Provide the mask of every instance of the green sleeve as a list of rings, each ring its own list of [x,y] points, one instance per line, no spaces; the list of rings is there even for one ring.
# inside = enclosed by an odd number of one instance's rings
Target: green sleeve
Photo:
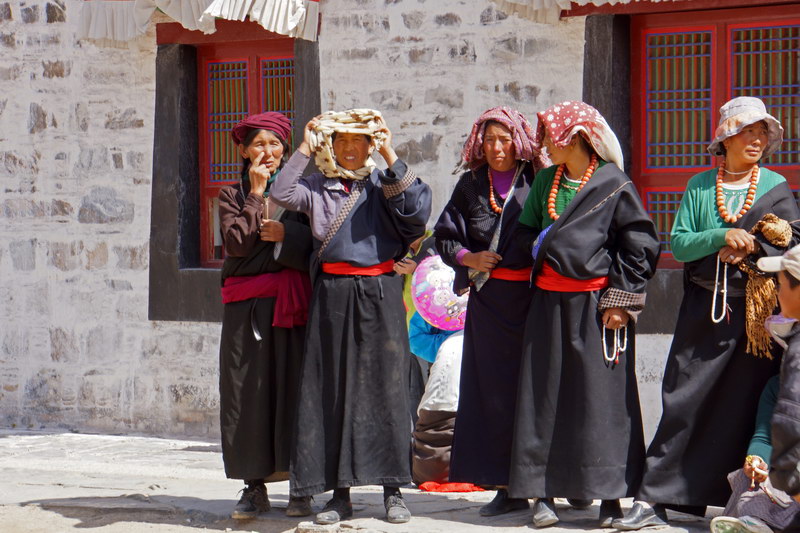
[[[547,191],[552,183],[556,167],[550,167],[540,171],[537,175],[532,186],[525,203],[521,214],[519,218],[519,222],[530,227],[537,229],[542,229],[542,224],[544,204],[542,200],[544,191]]]
[[[688,262],[696,260],[715,253],[725,245],[725,235],[729,228],[701,228],[701,221],[704,208],[708,208],[705,204],[711,201],[714,208],[713,195],[705,194],[699,185],[701,176],[695,176],[689,183],[678,210],[671,234],[671,244],[673,256],[677,261]]]
[[[748,448],[747,454],[760,456],[765,462],[769,464],[772,451],[771,436],[771,420],[777,399],[779,387],[779,376],[775,374],[767,383],[763,391],[759,401],[755,424],[755,429]]]

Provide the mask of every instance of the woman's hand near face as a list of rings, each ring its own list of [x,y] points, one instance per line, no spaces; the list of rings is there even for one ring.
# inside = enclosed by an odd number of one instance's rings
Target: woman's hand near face
[[[744,251],[748,254],[754,253],[757,249],[757,242],[754,236],[749,233],[745,230],[740,228],[732,228],[726,232],[725,237],[726,244],[732,249]]]
[[[464,255],[461,260],[464,265],[475,270],[482,272],[489,272],[494,269],[502,258],[499,254],[487,250],[475,253],[469,252]]]
[[[314,130],[319,122],[319,116],[316,116],[309,121],[304,128],[303,142],[301,144],[298,148],[300,152],[307,156],[311,156],[311,151],[310,147],[312,134],[314,136]]]
[[[620,308],[610,308],[603,311],[602,322],[606,328],[614,330],[619,329],[627,325],[630,317],[624,309]]]
[[[254,194],[260,197],[264,194],[271,174],[267,168],[260,164],[264,156],[264,152],[260,152],[251,163],[248,173],[251,186],[250,194]]]
[[[397,161],[398,157],[393,148],[392,145],[393,136],[386,123],[382,116],[376,120],[380,128],[377,131],[384,133],[385,138],[379,149],[380,154],[386,162],[388,166],[392,166]]]
[[[280,222],[273,220],[263,220],[260,229],[260,240],[274,242],[283,242],[285,235],[284,225]]]

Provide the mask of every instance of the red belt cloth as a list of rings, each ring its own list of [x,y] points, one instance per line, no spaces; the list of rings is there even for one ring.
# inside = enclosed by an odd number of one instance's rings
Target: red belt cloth
[[[394,260],[391,259],[378,264],[365,267],[360,267],[354,266],[346,262],[338,262],[322,263],[322,269],[325,273],[337,275],[348,275],[375,276],[391,272],[393,271],[394,264]]]
[[[234,276],[226,278],[221,291],[223,303],[239,302],[253,298],[275,298],[275,303],[272,327],[290,328],[307,324],[311,288],[309,276],[294,269],[287,268],[279,272],[262,274],[255,276]]]
[[[535,284],[538,288],[550,291],[559,292],[589,292],[602,289],[608,286],[608,277],[606,276],[585,280],[579,280],[561,275],[557,272],[544,261],[541,272],[536,277]]]
[[[493,269],[490,273],[490,278],[492,278],[510,281],[529,281],[531,274],[532,267],[520,269],[514,269],[500,267]]]

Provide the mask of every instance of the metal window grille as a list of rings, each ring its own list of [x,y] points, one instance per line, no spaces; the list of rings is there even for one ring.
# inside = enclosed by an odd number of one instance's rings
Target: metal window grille
[[[713,31],[694,31],[690,32],[653,33],[646,36],[646,149],[645,166],[650,169],[676,169],[710,166],[711,159],[705,150],[712,136],[713,52]]]
[[[209,62],[207,66],[208,94],[208,127],[210,158],[209,183],[224,183],[238,180],[241,167],[241,159],[234,144],[230,141],[230,130],[239,121],[248,115],[247,61],[233,61],[229,62]]]
[[[800,25],[786,25],[739,28],[732,28],[730,32],[731,52],[731,96],[755,96],[763,100],[769,112],[779,120],[785,129],[784,140],[781,148],[767,160],[768,166],[780,166],[797,165],[800,161],[798,154],[800,150]]]
[[[671,253],[671,245],[670,236],[675,217],[681,202],[684,192],[672,189],[657,189],[647,190],[645,199],[647,208],[656,227],[659,238],[662,248],[662,253]]]

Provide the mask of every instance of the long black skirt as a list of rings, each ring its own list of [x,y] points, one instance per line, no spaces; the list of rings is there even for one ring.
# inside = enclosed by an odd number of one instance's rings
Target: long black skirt
[[[728,319],[714,325],[710,318],[712,292],[688,282],[683,298],[662,384],[662,416],[656,433],[647,453],[646,469],[637,498],[647,502],[702,506],[725,506],[731,492],[726,475],[742,466],[754,427],[759,398],[768,379],[779,371],[777,358],[773,361],[746,353],[744,298],[728,298],[731,309]]]
[[[474,483],[480,485],[507,485],[510,460],[514,418],[525,320],[532,293],[526,282],[489,279],[480,291],[470,291],[465,329],[460,381],[459,401],[454,433],[450,470],[450,481]]]
[[[322,274],[316,279],[309,316],[306,350],[302,371],[297,426],[297,445],[293,453],[291,470],[292,494],[297,496],[312,495],[336,488],[376,484],[397,486],[410,482],[410,456],[411,424],[408,406],[408,337],[402,294],[402,279],[392,273],[378,276],[342,276]]]
[[[645,453],[635,368],[635,330],[631,322],[627,331],[628,345],[616,366],[607,364],[603,358],[601,314],[597,310],[599,292],[554,292],[536,289],[527,319],[519,387],[509,489],[512,497],[554,497],[592,499],[612,499],[634,495],[640,479]],[[609,330],[609,347],[614,333]]]
[[[227,477],[246,480],[261,479],[288,479],[291,446],[305,331],[305,327],[285,328],[272,327],[275,298],[264,298],[224,304],[220,354],[220,417],[224,466]],[[257,340],[254,330],[260,334],[262,340]]]

